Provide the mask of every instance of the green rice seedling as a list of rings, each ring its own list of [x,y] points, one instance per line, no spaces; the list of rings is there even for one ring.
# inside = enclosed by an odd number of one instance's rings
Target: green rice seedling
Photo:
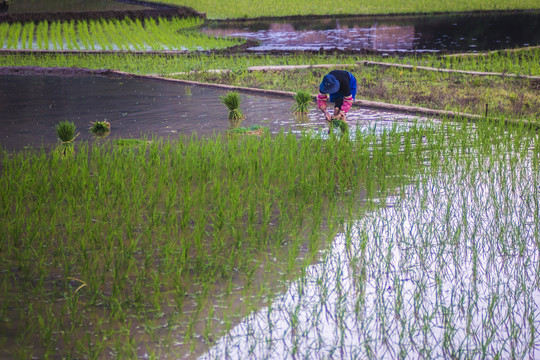
[[[238,122],[243,120],[244,116],[240,108],[241,101],[241,97],[239,93],[234,91],[220,97],[221,102],[229,109],[228,119],[234,122]]]
[[[90,131],[95,137],[99,138],[103,138],[109,135],[111,126],[109,122],[105,120],[101,121],[91,122]]]
[[[294,96],[294,101],[295,99],[296,103],[293,107],[293,112],[295,113],[299,113],[304,114],[309,112],[309,105],[312,100],[311,94],[309,92],[301,90],[297,92]]]

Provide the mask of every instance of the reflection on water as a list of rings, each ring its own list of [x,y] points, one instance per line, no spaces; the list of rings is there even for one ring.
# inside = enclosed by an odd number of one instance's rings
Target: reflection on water
[[[345,231],[337,236],[321,263],[308,267],[304,276],[290,284],[289,288],[268,307],[253,313],[217,342],[202,359],[323,359],[330,358],[353,359],[484,358],[538,358],[538,351],[540,291],[538,287],[538,185],[540,178],[528,159],[494,162],[478,157],[468,169],[455,165],[448,173],[433,177],[427,175],[408,188],[404,197],[388,199],[387,206],[345,227]],[[485,167],[489,163],[490,171],[477,171]],[[507,181],[508,174],[512,174],[513,182]]]
[[[80,132],[79,140],[88,140],[93,137],[87,132],[90,122],[106,120],[111,123],[111,138],[140,137],[142,133],[165,137],[196,132],[200,135],[209,135],[229,130],[228,111],[218,98],[227,92],[204,87],[177,85],[172,83],[90,76],[69,77],[57,76],[25,76],[1,75],[0,80],[0,109],[2,113],[0,131],[0,145],[9,150],[19,150],[26,146],[54,145],[57,141],[54,126],[62,120],[73,121]],[[274,133],[281,131],[316,131],[327,127],[323,115],[314,108],[306,118],[299,118],[291,112],[293,100],[243,94],[241,109],[247,117],[240,126],[262,125]],[[395,120],[405,124],[418,118],[412,116],[366,109],[353,108],[349,115],[348,120],[354,130],[356,123],[363,127],[390,128]]]
[[[260,41],[261,45],[250,49],[255,51],[274,50],[318,50],[322,48],[334,48],[359,50],[364,49],[380,51],[436,51],[445,50],[456,51],[489,50],[534,45],[540,44],[540,12],[526,12],[528,13],[488,15],[432,15],[409,17],[352,18],[340,19],[322,19],[290,21],[256,21],[232,23],[213,23],[204,31],[210,34],[240,37]]]

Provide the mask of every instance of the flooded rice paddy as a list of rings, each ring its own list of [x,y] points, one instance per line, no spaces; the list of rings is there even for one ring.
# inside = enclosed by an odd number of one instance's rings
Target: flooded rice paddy
[[[225,95],[227,91],[195,86],[187,86],[164,82],[111,78],[96,76],[25,76],[1,75],[0,108],[2,114],[0,132],[0,144],[7,150],[19,150],[25,147],[54,146],[57,142],[54,126],[64,120],[75,122],[80,140],[89,140],[93,138],[88,131],[91,122],[107,120],[111,123],[111,138],[138,138],[142,136],[175,137],[179,134],[213,135],[234,128],[228,120],[228,111],[218,97]],[[241,108],[247,118],[239,126],[247,127],[257,125],[266,127],[273,133],[290,130],[297,133],[327,128],[325,120],[314,104],[310,113],[304,117],[293,114],[291,110],[294,100],[243,94]],[[402,114],[358,108],[353,108],[347,119],[354,129],[357,124],[365,129],[375,128],[379,131],[391,128],[396,121],[405,127],[419,118]]]
[[[358,137],[350,158],[328,158],[341,166],[351,160],[350,175],[358,193],[343,199],[331,213],[337,220],[337,233],[299,275],[281,273],[288,263],[299,264],[310,251],[306,248],[291,250],[286,242],[273,254],[258,263],[248,282],[236,273],[226,285],[217,281],[204,291],[185,293],[183,287],[174,294],[138,284],[138,291],[155,299],[156,317],[133,318],[126,329],[124,314],[119,325],[107,313],[101,302],[89,304],[82,291],[78,303],[64,306],[83,307],[87,313],[71,312],[86,325],[84,335],[74,330],[70,339],[89,343],[88,355],[95,341],[107,333],[115,344],[100,342],[102,356],[119,357],[125,344],[139,358],[170,354],[173,358],[231,359],[367,358],[371,359],[466,358],[535,358],[539,356],[540,290],[540,184],[538,135],[521,128],[510,128],[484,122],[478,125],[437,123],[418,128],[415,117],[355,108],[349,119],[360,125],[351,129]],[[0,102],[3,114],[1,145],[9,149],[56,144],[54,125],[61,120],[75,121],[83,139],[90,139],[86,129],[91,121],[107,119],[112,125],[112,137],[139,137],[146,132],[165,138],[195,132],[209,135],[230,129],[226,108],[218,99],[225,91],[193,86],[106,77],[4,76]],[[303,120],[291,114],[292,100],[243,94],[244,126],[264,125],[274,134],[282,130],[319,132],[327,126],[315,109]],[[220,162],[232,159],[215,149],[202,157],[211,161],[196,161],[205,146],[193,142],[188,147],[160,154],[155,146],[148,150],[153,157],[147,174],[169,173],[169,164],[204,166],[206,176],[225,169],[235,176],[229,187],[239,180],[234,160],[222,168]],[[111,182],[115,190],[130,184],[122,179],[128,167],[121,156],[116,167],[106,166],[82,177],[74,166],[75,180],[89,184]],[[278,152],[260,162],[250,160],[247,171],[294,160],[299,143],[276,136],[281,145]],[[114,229],[132,216],[139,227],[139,208],[144,208],[145,199],[138,206],[122,206],[122,212],[134,211],[135,215],[122,215],[110,226]],[[164,238],[172,249],[160,265],[166,271],[177,268],[177,255],[167,232]],[[316,156],[321,158],[351,144],[331,138]],[[70,226],[77,230],[78,220],[89,215],[81,212],[80,197],[75,197]],[[191,184],[206,200],[206,194],[224,195],[211,180],[201,191],[197,180]],[[366,195],[363,171],[376,182],[382,196]],[[258,187],[253,205],[269,203],[270,194],[278,191]],[[365,211],[347,215],[347,207],[356,202],[376,204]],[[36,180],[33,174],[14,188],[24,197],[31,193],[20,188]],[[314,174],[294,170],[289,185]],[[262,141],[254,146],[245,151],[268,149],[274,143]],[[160,304],[160,297],[178,296],[179,303]],[[132,177],[133,194],[146,195],[139,190],[138,177]],[[145,151],[136,156],[145,177]],[[62,274],[42,281],[61,285]],[[332,195],[354,193],[344,185]],[[42,236],[42,223],[36,220],[35,237]],[[146,248],[126,257],[125,262],[146,253]],[[95,231],[94,212],[86,230]],[[110,180],[105,170],[121,169]],[[167,197],[167,186],[158,191],[158,198]],[[19,325],[3,321],[13,333]],[[57,231],[59,217],[47,231]],[[114,332],[117,326],[125,326],[121,336]],[[280,226],[280,221],[270,220],[268,227]],[[264,168],[263,176],[272,176],[271,168]],[[282,206],[294,206],[297,197]],[[128,306],[122,309],[129,315],[134,310]],[[110,201],[109,191],[102,191],[104,198]],[[186,191],[183,202],[194,196]],[[183,151],[195,151],[179,159]],[[164,226],[160,225],[151,231],[160,232]],[[91,245],[101,247],[101,238]],[[48,194],[46,185],[37,189]],[[12,237],[21,232],[13,227]],[[185,173],[176,168],[179,179]],[[122,340],[128,333],[131,343]],[[308,150],[308,160],[316,164]],[[173,213],[171,224],[179,219]],[[51,329],[63,329],[59,324]]]
[[[473,14],[412,16],[408,17],[372,17],[287,20],[272,20],[237,22],[222,22],[210,23],[205,32],[214,35],[240,37],[259,41],[260,45],[249,49],[255,51],[284,50],[313,50],[337,48],[341,49],[366,50],[397,52],[480,51],[540,45],[540,13],[532,11],[510,14],[477,15]]]
[[[469,141],[460,151],[452,150],[436,161],[434,172],[423,174],[398,195],[384,199],[385,206],[344,225],[319,263],[309,266],[299,278],[289,283],[287,290],[273,300],[270,305],[252,313],[217,342],[201,359],[318,359],[337,358],[348,359],[489,358],[535,358],[539,356],[540,257],[538,252],[540,194],[537,153],[526,145],[516,152],[509,143],[496,145],[491,138],[481,154],[471,150]],[[472,128],[470,139],[481,135]],[[438,152],[435,146],[427,152]]]

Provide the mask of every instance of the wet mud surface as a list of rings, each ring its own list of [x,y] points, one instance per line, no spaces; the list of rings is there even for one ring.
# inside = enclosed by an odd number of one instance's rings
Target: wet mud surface
[[[177,138],[179,134],[211,136],[216,133],[223,133],[233,127],[227,118],[228,112],[218,97],[225,95],[228,91],[198,86],[190,86],[154,81],[99,76],[17,75],[0,75],[0,110],[3,115],[0,121],[0,145],[8,151],[17,151],[29,147],[51,147],[58,143],[54,128],[57,123],[64,120],[73,121],[81,135],[76,139],[92,141],[92,136],[88,131],[91,122],[106,120],[111,123],[111,138],[138,138],[150,136]],[[300,133],[304,131],[325,131],[328,125],[313,103],[310,113],[305,116],[299,116],[291,112],[294,100],[266,96],[242,94],[241,110],[247,118],[239,125],[245,127],[259,125],[268,128],[270,132],[289,131]],[[416,121],[419,117],[354,107],[347,118],[353,131],[357,124],[363,129],[375,128],[380,130],[392,127],[396,121],[403,126]]]

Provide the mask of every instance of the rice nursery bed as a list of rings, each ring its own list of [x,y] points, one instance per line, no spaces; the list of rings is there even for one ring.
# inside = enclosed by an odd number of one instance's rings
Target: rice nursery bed
[[[143,20],[126,18],[122,20],[115,19],[56,21],[47,21],[19,23],[0,23],[0,49],[52,50],[112,50],[135,51],[173,50],[177,51],[192,50],[204,50],[225,48],[240,44],[244,40],[213,37],[201,33],[194,28],[202,24],[204,20],[200,18],[174,18],[170,19],[162,18],[155,19],[149,18]]]
[[[354,142],[345,137],[289,134],[201,138],[183,136],[176,140],[131,143],[120,147],[111,141],[98,145],[77,144],[73,156],[62,157],[59,152],[29,151],[2,155],[0,241],[0,330],[0,355],[15,358],[63,356],[73,358],[175,358],[200,355],[212,345],[216,346],[205,356],[218,359],[225,354],[240,358],[332,356],[339,352],[343,358],[426,357],[535,357],[538,344],[538,213],[538,172],[540,145],[535,132],[488,122],[475,126],[465,123],[410,127],[408,132],[392,131],[356,133]]]

